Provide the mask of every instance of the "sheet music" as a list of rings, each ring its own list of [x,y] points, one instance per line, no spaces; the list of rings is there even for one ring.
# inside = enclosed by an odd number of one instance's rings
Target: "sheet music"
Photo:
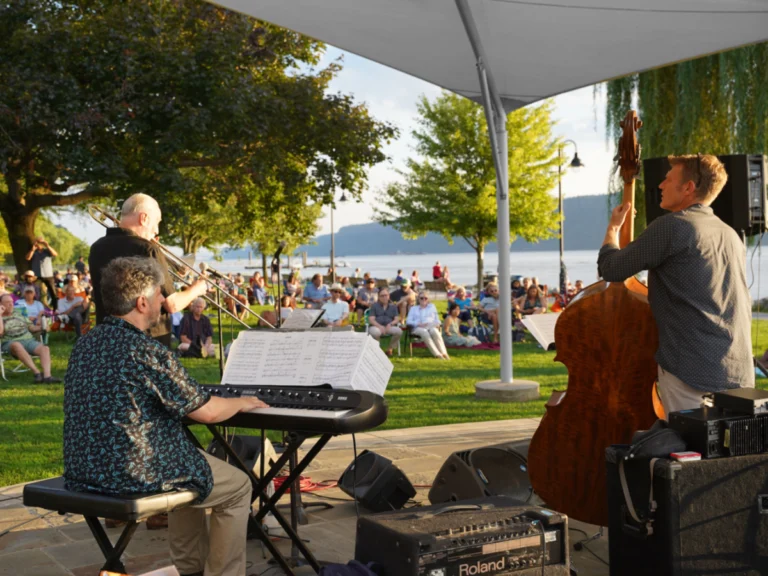
[[[328,384],[337,389],[367,390],[383,396],[393,369],[392,364],[380,348],[378,343],[366,334],[349,331],[339,332],[322,331],[284,332],[278,330],[242,331],[232,346],[222,380],[223,384],[242,385],[310,386]]]
[[[540,345],[546,350],[555,340],[555,325],[561,313],[556,313],[534,314],[524,317],[522,320],[523,325],[528,329]]]
[[[325,312],[319,309],[299,309],[297,308],[286,318],[282,326],[283,328],[306,329],[311,328],[319,317]]]
[[[393,365],[381,348],[378,341],[366,335],[366,344],[357,369],[353,379],[353,389],[358,390],[368,390],[383,397],[390,377],[393,371]]]

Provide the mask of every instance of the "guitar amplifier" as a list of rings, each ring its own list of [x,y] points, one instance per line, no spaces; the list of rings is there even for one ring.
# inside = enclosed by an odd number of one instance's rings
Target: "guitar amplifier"
[[[357,527],[355,559],[363,563],[373,562],[377,573],[383,576],[452,576],[501,575],[530,576],[538,575],[565,576],[569,575],[568,521],[565,515],[539,507],[524,505],[513,499],[502,497],[494,497],[447,503],[405,511],[389,512],[360,518]]]
[[[653,514],[652,533],[647,533],[645,522],[649,515],[650,475],[650,459],[624,459],[626,447],[614,446],[606,449],[610,576],[701,576],[707,574],[718,574],[759,576],[768,574],[768,454],[762,454],[684,462],[660,458],[654,465],[653,492],[656,509]],[[635,522],[628,510],[620,480],[618,465],[623,459],[628,492],[641,522]]]

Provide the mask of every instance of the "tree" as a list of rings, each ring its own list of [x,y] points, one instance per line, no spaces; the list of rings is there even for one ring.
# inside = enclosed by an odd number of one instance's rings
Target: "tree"
[[[735,49],[726,52],[643,72],[607,82],[605,88],[607,95],[606,121],[607,137],[617,140],[621,133],[619,122],[636,101],[640,117],[644,124],[638,135],[645,158],[666,156],[672,154],[708,153],[715,154],[763,154],[768,148],[768,42]],[[638,214],[635,226],[641,230],[645,227],[644,195],[637,194]]]
[[[221,169],[218,180],[229,179],[229,189],[214,197],[209,190],[206,197],[224,206],[232,197],[244,220],[237,223],[241,229],[250,225],[245,219],[263,210],[255,199],[277,179],[287,184],[291,206],[302,206],[313,201],[328,202],[338,186],[359,197],[366,184],[367,167],[383,160],[382,143],[396,135],[394,128],[371,119],[366,108],[345,95],[327,93],[327,85],[340,68],[338,62],[316,71],[324,45],[292,32],[259,22],[199,0],[16,0],[0,4],[0,171],[4,184],[0,192],[0,213],[7,226],[17,268],[22,269],[39,211],[49,207],[74,205],[102,195],[123,198],[136,191],[150,192],[163,206],[166,198],[200,193],[198,178],[188,176],[193,168]]]
[[[484,249],[488,243],[496,240],[497,218],[495,173],[485,117],[482,107],[464,98],[445,92],[432,103],[423,96],[417,106],[420,115],[419,128],[413,131],[419,158],[407,160],[407,170],[400,173],[404,181],[388,185],[379,197],[384,208],[377,211],[376,219],[401,231],[405,237],[419,238],[429,232],[441,233],[449,243],[456,237],[462,237],[476,253],[478,287],[482,286]],[[551,237],[557,224],[556,201],[549,193],[557,182],[557,141],[551,134],[552,102],[547,102],[542,105],[520,109],[508,115],[510,227],[510,241],[519,236],[530,242]]]

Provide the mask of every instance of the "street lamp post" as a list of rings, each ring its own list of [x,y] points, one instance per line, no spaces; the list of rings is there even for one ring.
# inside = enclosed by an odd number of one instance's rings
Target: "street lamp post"
[[[334,219],[333,215],[334,213],[334,205],[332,202],[330,209],[331,240],[330,258],[331,278],[332,283],[336,283],[335,253]],[[347,198],[343,191],[339,201],[340,202],[346,202]]]
[[[560,266],[561,276],[565,269],[564,258],[564,216],[563,205],[562,182],[562,159],[564,146],[569,143],[573,145],[575,149],[575,154],[570,164],[571,168],[579,168],[584,166],[578,155],[577,145],[573,140],[567,139],[558,147],[558,184],[559,206],[559,223],[560,239],[559,246]],[[561,278],[561,291],[565,289],[564,283],[564,278]],[[565,299],[565,293],[560,296]]]

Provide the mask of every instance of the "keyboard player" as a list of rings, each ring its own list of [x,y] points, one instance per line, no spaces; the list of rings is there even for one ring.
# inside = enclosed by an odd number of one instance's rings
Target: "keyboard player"
[[[116,258],[104,269],[101,287],[105,311],[110,316],[75,343],[65,380],[64,471],[67,489],[112,494],[154,493],[185,489],[196,490],[199,496],[192,506],[169,514],[169,542],[172,561],[181,576],[212,574],[227,576],[246,576],[245,546],[252,485],[245,473],[197,449],[185,434],[182,419],[186,417],[205,424],[224,421],[239,413],[268,406],[255,397],[223,398],[212,396],[190,376],[171,351],[145,334],[159,319],[164,297],[161,292],[163,273],[156,261],[148,258]],[[205,509],[211,509],[210,528],[206,528]]]

